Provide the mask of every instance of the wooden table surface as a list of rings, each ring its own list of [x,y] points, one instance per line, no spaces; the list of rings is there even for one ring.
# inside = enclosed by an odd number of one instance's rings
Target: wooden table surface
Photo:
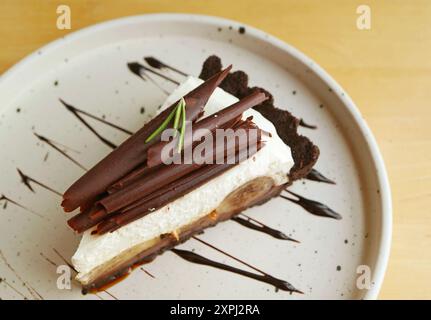
[[[327,70],[344,88],[357,104],[375,135],[386,162],[392,188],[394,215],[393,242],[389,266],[380,298],[431,299],[431,122],[431,13],[431,1],[397,1],[381,0],[364,2],[371,7],[371,30],[358,30],[356,26],[356,9],[363,1],[343,0],[320,1],[316,0],[289,1],[285,0],[108,0],[70,0],[64,1],[40,0],[0,0],[0,73],[5,71],[19,60],[43,45],[70,32],[95,23],[123,16],[161,12],[201,13],[234,19],[261,29],[282,39],[296,47],[311,57]],[[59,4],[69,4],[72,14],[72,30],[57,30],[56,25],[56,9]]]

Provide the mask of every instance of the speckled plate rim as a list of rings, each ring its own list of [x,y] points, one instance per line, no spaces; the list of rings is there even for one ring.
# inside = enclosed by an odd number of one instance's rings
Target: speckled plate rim
[[[354,102],[342,87],[321,67],[310,58],[296,48],[277,38],[251,26],[228,19],[204,15],[167,13],[151,14],[124,17],[100,23],[78,30],[52,42],[27,56],[10,68],[0,76],[0,89],[4,86],[13,76],[39,57],[38,52],[52,52],[64,45],[64,40],[76,41],[87,35],[120,25],[132,23],[144,20],[149,21],[195,21],[216,26],[242,26],[246,27],[248,35],[269,43],[304,64],[308,65],[311,71],[324,83],[329,87],[334,89],[333,92],[342,103],[356,123],[370,152],[373,161],[372,165],[376,170],[376,176],[380,191],[381,219],[381,226],[378,252],[373,277],[374,285],[364,294],[364,299],[376,299],[382,285],[389,258],[392,233],[392,204],[390,186],[384,162],[375,138]]]

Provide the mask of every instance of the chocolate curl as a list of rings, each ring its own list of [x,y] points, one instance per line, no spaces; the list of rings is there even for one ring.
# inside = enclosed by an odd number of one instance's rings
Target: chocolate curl
[[[107,196],[107,193],[103,192],[105,193],[100,194],[96,197],[85,202],[81,204],[79,208],[80,212],[86,212],[93,208],[95,203],[96,203],[101,199]]]
[[[177,165],[167,166],[155,173],[137,181],[118,191],[113,193],[100,201],[96,206],[75,216],[68,221],[69,226],[78,232],[82,232],[94,226],[106,217],[111,213],[133,202],[142,197],[143,194],[151,193],[165,184],[159,185],[157,181],[159,179],[164,182],[168,183],[173,181],[194,170],[200,166],[196,164],[190,164],[188,165]]]
[[[88,229],[96,225],[100,222],[106,217],[105,210],[100,206],[96,205],[79,214],[76,215],[67,221],[68,225],[74,230],[79,233],[83,232]]]
[[[108,195],[116,192],[136,181],[139,178],[141,178],[155,171],[160,169],[165,164],[161,164],[150,168],[145,164],[132,171],[127,175],[108,188]],[[224,128],[232,128],[234,129],[238,127],[238,124],[242,123],[241,115],[228,122],[219,127]],[[190,146],[186,146],[187,149]],[[83,211],[85,210],[80,210]]]
[[[101,197],[97,197],[85,202],[80,205],[79,210],[82,212],[87,211],[93,207],[95,202],[102,198]]]
[[[184,176],[202,166],[209,161],[205,161],[205,163],[199,164],[191,162],[191,164],[185,163],[168,165],[153,173],[138,179],[134,182],[122,189],[100,200],[99,203],[105,208],[108,213],[114,212],[126,206],[155,191],[159,188]],[[213,150],[211,155],[206,155],[206,157],[220,156],[220,152],[229,152],[234,150],[224,150],[227,148],[236,148],[236,143],[231,146],[225,146],[219,150]],[[259,130],[250,122],[244,122],[244,126],[237,129],[246,129],[246,125],[250,129],[254,129]],[[247,142],[249,137],[249,130],[245,130]]]
[[[115,192],[100,201],[100,204],[105,208],[108,213],[114,212],[146,195],[156,190],[160,187],[177,179],[178,179],[200,167],[200,165],[191,163],[193,164],[175,164],[166,166],[154,173],[137,180],[126,187]]]
[[[157,138],[150,143],[145,143],[146,139],[155,131],[172,111],[179,102],[176,102],[145,125],[138,131],[124,142],[79,179],[64,193],[62,205],[65,212],[69,212],[74,210],[84,203],[102,193],[111,185],[123,177],[132,170],[141,164],[145,162],[148,148],[159,140]],[[193,121],[202,115],[204,107],[213,92],[228,74],[232,66],[229,67],[218,73],[184,96],[187,105],[186,116],[188,121]]]
[[[248,109],[259,104],[268,99],[265,93],[254,91],[253,93],[233,104],[201,120],[197,122],[193,126],[193,132],[196,132],[201,129],[206,129],[212,131],[220,127],[239,116]],[[161,155],[162,153],[162,149],[170,142],[166,141],[160,141],[148,148],[147,157],[147,166],[150,167],[157,166],[163,162]],[[190,146],[190,144],[196,141],[197,137],[192,134],[192,139],[186,139],[185,142],[184,149]]]
[[[118,213],[100,223],[97,227],[97,234],[102,234],[113,231],[146,215],[153,211],[158,209],[188,193],[236,165],[240,162],[239,159],[243,159],[254,154],[248,152],[247,148],[243,148],[237,152],[237,161],[231,164],[223,163],[225,164],[208,165],[192,173],[183,179],[176,181],[157,192],[157,196],[153,197],[147,201],[127,211]],[[251,149],[260,150],[264,145],[264,143],[258,142],[257,147]]]
[[[207,166],[206,163],[211,163],[211,165],[214,165],[219,157],[224,159],[224,162],[227,162],[227,156],[232,152],[234,153],[235,159],[232,159],[236,162],[240,162],[244,160],[248,155],[244,152],[249,148],[249,154],[254,154],[257,150],[253,150],[249,147],[256,146],[256,142],[260,142],[261,138],[260,130],[254,124],[247,120],[242,122],[236,129],[244,129],[245,138],[247,139],[247,145],[241,148],[241,146],[237,144],[226,146],[225,144],[220,152],[214,148],[210,154],[204,156],[206,162],[193,172],[196,172]],[[159,196],[164,192],[164,187],[161,188],[150,194],[122,208],[119,212],[125,212],[130,210],[133,208],[145,203],[149,200]],[[256,141],[252,141],[250,145],[250,129],[254,129],[258,130],[258,134],[256,137]],[[174,180],[175,183],[181,184],[184,179],[187,179],[187,174],[185,178]],[[241,156],[238,156],[238,152],[243,149]]]
[[[108,188],[107,192],[110,194],[116,192],[126,186],[137,180],[137,179],[154,172],[160,169],[162,167],[160,166],[152,167],[150,168],[145,164],[132,171],[123,178],[119,180],[114,184]]]
[[[215,144],[212,151],[209,155],[204,155],[204,161],[200,164],[175,164],[163,167],[155,171],[151,174],[141,177],[137,180],[96,203],[95,208],[80,213],[67,222],[76,232],[82,232],[96,225],[104,219],[117,211],[124,212],[136,207],[161,194],[159,190],[166,190],[164,187],[175,181],[183,181],[182,177],[192,172],[198,171],[208,163],[214,163],[220,157],[224,158],[228,155],[237,153],[241,146],[235,142],[235,144],[225,145],[219,151]],[[239,123],[235,126],[235,130],[241,129],[240,134],[245,136],[247,142],[246,151],[249,147],[249,153],[252,154],[257,150],[250,149],[250,145],[256,145],[256,142],[261,140],[261,131],[249,118]],[[256,141],[250,142],[250,136],[251,130],[257,130]],[[239,160],[240,161],[244,160],[242,156],[248,154],[243,153]],[[213,136],[216,132],[212,132]]]

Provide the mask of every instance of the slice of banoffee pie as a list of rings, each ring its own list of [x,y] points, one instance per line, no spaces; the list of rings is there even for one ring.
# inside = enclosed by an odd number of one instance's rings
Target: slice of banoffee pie
[[[272,97],[265,89],[248,87],[246,74],[242,72],[230,72],[231,66],[221,71],[221,61],[213,55],[205,63],[199,79],[190,76],[172,92],[162,107],[161,112],[80,178],[64,193],[62,205],[66,212],[80,211],[67,222],[72,229],[83,235],[80,245],[72,258],[72,262],[78,273],[77,280],[82,284],[84,292],[97,290],[129,272],[133,266],[151,260],[164,251],[170,249],[206,228],[228,219],[254,205],[261,204],[279,194],[283,188],[307,174],[318,158],[319,150],[306,138],[297,134],[298,120],[288,112],[274,107]]]

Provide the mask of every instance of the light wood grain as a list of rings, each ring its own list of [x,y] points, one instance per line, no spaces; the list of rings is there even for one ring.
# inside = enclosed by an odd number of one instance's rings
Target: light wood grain
[[[378,140],[389,172],[393,195],[394,215],[393,244],[388,272],[379,298],[431,298],[431,105],[431,1],[365,1],[372,9],[372,29],[367,31],[361,31],[356,28],[356,8],[363,1],[340,1],[234,0],[211,0],[203,1],[181,0],[159,0],[155,1],[133,0],[77,1],[2,0],[0,4],[0,73],[6,70],[25,56],[50,41],[60,37],[69,32],[56,29],[56,8],[59,3],[68,4],[72,10],[72,31],[102,21],[123,16],[159,12],[183,12],[216,15],[237,20],[264,30],[290,43],[314,59],[339,81],[357,104]]]

